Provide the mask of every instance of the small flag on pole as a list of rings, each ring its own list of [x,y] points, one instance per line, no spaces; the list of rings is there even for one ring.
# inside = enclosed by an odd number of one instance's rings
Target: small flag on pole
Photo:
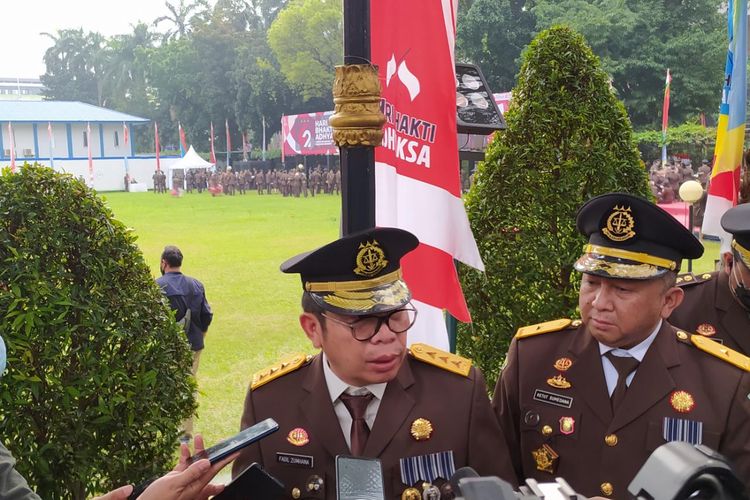
[[[8,124],[9,146],[11,163],[10,164],[11,172],[15,172],[16,168],[15,140],[12,126],[12,122],[9,121]]]
[[[216,163],[216,159],[214,141],[214,136],[215,136],[213,123],[211,121],[210,126],[210,162],[215,165]]]
[[[747,32],[747,0],[730,0],[728,4],[728,35],[729,43],[725,69],[725,78],[722,96],[713,163],[702,230],[706,234],[718,236],[722,239],[721,252],[729,251],[731,238],[721,227],[720,222],[722,215],[729,209],[737,204],[740,185],[740,169],[742,164],[746,115]]]
[[[243,161],[247,161],[248,146],[247,137],[247,132],[243,130],[241,136],[242,134],[242,143]]]
[[[126,174],[129,174],[128,154],[129,134],[129,129],[126,123],[123,121],[123,127],[124,149],[124,162],[125,170]]]
[[[184,129],[182,127],[180,122],[178,122],[179,137],[180,143],[180,149],[181,157],[184,157],[187,151],[186,138]]]
[[[225,120],[226,143],[227,147],[226,158],[226,163],[228,167],[230,163],[231,145],[231,140],[228,122],[228,119]]]
[[[50,164],[54,169],[54,154],[55,146],[54,135],[52,125],[49,121],[47,129],[48,133],[49,152]]]
[[[667,164],[667,139],[668,119],[670,100],[670,85],[672,80],[669,69],[667,69],[662,114],[662,168]]]
[[[94,174],[92,154],[92,149],[91,145],[92,143],[90,122],[87,122],[87,144],[88,166],[89,182],[90,187],[94,187]]]
[[[160,165],[160,144],[158,130],[158,126],[156,122],[154,123],[155,145],[156,168],[158,172],[159,171],[161,170]]]

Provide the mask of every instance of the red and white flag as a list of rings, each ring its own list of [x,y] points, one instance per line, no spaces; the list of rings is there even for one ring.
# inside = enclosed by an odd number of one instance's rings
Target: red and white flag
[[[178,127],[180,146],[181,157],[184,157],[187,151],[188,151],[185,132],[181,125],[181,124],[178,120]]]
[[[87,145],[88,165],[89,183],[90,187],[94,187],[94,172],[92,154],[92,148],[91,146],[92,142],[90,122],[87,122]]]
[[[155,146],[156,167],[157,171],[161,171],[160,164],[160,144],[158,130],[158,126],[156,122],[154,122]]]
[[[124,145],[127,147],[129,143],[129,128],[126,123],[123,123],[123,127]],[[127,148],[126,150],[126,155],[127,153]]]
[[[54,135],[52,126],[51,122],[48,122],[48,128],[47,126],[48,135],[49,155],[51,167],[55,168],[54,167],[54,158],[55,146]]]
[[[438,0],[430,2],[415,2],[399,0],[379,0],[371,3],[372,61],[379,67],[382,90],[381,108],[386,117],[382,146],[375,149],[376,170],[376,225],[408,229],[420,239],[420,246],[402,260],[402,268],[419,312],[418,321],[409,333],[409,342],[424,342],[448,350],[449,344],[443,314],[444,308],[463,323],[471,320],[453,261],[457,259],[480,270],[484,268],[461,198],[455,102],[456,89],[454,59],[456,0]]]
[[[215,165],[216,163],[216,159],[214,143],[214,127],[212,121],[210,124],[210,162]]]
[[[9,121],[8,124],[9,148],[10,152],[10,158],[11,162],[10,164],[11,172],[15,172],[16,168],[15,140],[12,126],[12,122]]]

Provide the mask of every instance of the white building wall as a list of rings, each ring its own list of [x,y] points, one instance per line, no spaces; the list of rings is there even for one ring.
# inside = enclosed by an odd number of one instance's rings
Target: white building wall
[[[125,163],[124,159],[93,159],[94,189],[101,191],[124,191]],[[138,157],[136,158],[128,158],[127,164],[130,177],[135,179],[140,183],[145,183],[149,189],[153,189],[153,181],[152,177],[156,168],[156,161],[154,157],[146,158]],[[87,185],[91,185],[89,178],[88,159],[54,159],[54,169],[61,172],[65,172],[75,176],[83,178]],[[166,173],[170,165],[178,161],[179,157],[160,158],[160,167]],[[50,160],[41,159],[37,162],[50,167]]]
[[[122,124],[114,123],[101,124],[104,142],[104,155],[101,153],[99,123],[91,123],[91,152],[93,158],[118,158],[131,155],[131,144],[125,145]],[[14,123],[12,127],[15,139],[16,157],[20,159],[27,158],[31,159],[35,158],[33,127],[33,123]],[[69,158],[67,128],[65,123],[52,123],[52,130],[54,141],[54,158]],[[71,135],[73,150],[73,158],[88,158],[88,148],[84,146],[83,133],[87,128],[86,123],[71,123]],[[37,127],[38,152],[40,158],[50,158],[50,142],[47,122],[36,123]],[[7,122],[2,122],[2,127],[3,148],[6,154],[10,148],[9,134]],[[114,141],[116,132],[119,144]],[[3,156],[9,159],[9,153]]]

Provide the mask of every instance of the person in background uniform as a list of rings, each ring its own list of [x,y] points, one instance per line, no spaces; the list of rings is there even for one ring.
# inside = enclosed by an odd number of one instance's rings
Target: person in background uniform
[[[750,359],[704,337],[673,328],[666,320],[682,300],[683,290],[674,286],[681,259],[700,257],[704,249],[688,229],[662,209],[644,199],[627,194],[613,193],[591,199],[578,211],[577,228],[590,239],[574,268],[583,274],[578,297],[582,320],[559,320],[521,328],[512,341],[505,366],[496,387],[493,403],[510,447],[518,480],[529,476],[541,481],[551,481],[557,476],[565,478],[575,491],[586,496],[628,498],[628,485],[653,451],[667,441],[679,440],[708,446],[727,456],[741,479],[750,484],[750,374],[737,366],[750,366]]]
[[[677,278],[678,284],[684,291],[684,301],[670,316],[669,321],[676,326],[718,341],[731,348],[739,351],[746,355],[750,355],[750,205],[737,205],[728,211],[721,217],[721,224],[725,231],[733,235],[731,251],[722,254],[722,270],[710,273],[696,274],[688,273]]]
[[[507,445],[489,403],[483,376],[468,360],[421,343],[406,347],[407,332],[416,319],[410,292],[401,277],[400,258],[418,246],[418,239],[408,231],[392,228],[377,228],[349,235],[320,248],[289,259],[280,268],[285,273],[300,273],[303,287],[301,326],[315,348],[322,350],[316,356],[295,355],[255,374],[246,398],[241,424],[242,430],[270,416],[280,424],[279,431],[242,451],[232,470],[235,476],[255,461],[285,485],[285,498],[336,499],[335,456],[351,455],[381,459],[386,498],[434,499],[458,467],[471,466],[479,473],[513,480]]]
[[[204,346],[204,338],[213,318],[213,314],[206,298],[203,284],[196,279],[185,275],[181,272],[183,256],[178,247],[170,245],[165,247],[161,255],[160,268],[162,275],[156,281],[169,301],[171,307],[175,312],[175,320],[185,322],[185,330],[193,353],[192,376],[196,376],[199,365],[200,356]],[[182,440],[188,440],[192,438],[193,422],[192,416],[183,423],[184,436]]]

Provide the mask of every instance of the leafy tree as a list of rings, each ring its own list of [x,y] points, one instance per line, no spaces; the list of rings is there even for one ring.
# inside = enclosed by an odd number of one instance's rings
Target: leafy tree
[[[204,0],[195,0],[187,2],[182,0],[175,4],[169,1],[165,1],[165,6],[169,12],[167,15],[161,16],[154,20],[153,25],[157,26],[165,21],[172,25],[163,34],[163,41],[167,41],[176,38],[184,37],[189,33],[192,19],[208,10],[208,3]]]
[[[532,39],[536,21],[534,15],[527,9],[523,0],[474,0],[466,10],[464,15],[459,11],[456,48],[459,59],[477,64],[482,70],[493,92],[510,91],[515,84],[515,79],[519,66],[519,60],[522,50]]]
[[[585,200],[604,192],[621,191],[650,196],[646,173],[635,145],[631,126],[624,108],[610,89],[608,76],[582,37],[566,27],[554,27],[539,34],[526,51],[507,117],[508,129],[496,135],[487,152],[486,161],[480,164],[474,183],[466,199],[467,210],[486,269],[484,275],[465,267],[459,271],[474,324],[461,326],[458,337],[458,349],[478,363],[492,384],[511,339],[518,327],[556,318],[575,316],[577,303],[577,277],[572,266],[581,253],[584,241],[575,228],[575,214]]]
[[[54,41],[54,45],[47,50],[44,57],[47,72],[40,78],[45,86],[45,95],[48,99],[61,100],[76,100],[97,105],[101,105],[103,101],[103,91],[108,54],[106,48],[105,39],[101,34],[93,32],[85,32],[81,29],[59,29],[56,34],[42,33]]]
[[[612,77],[612,83],[626,107],[633,122],[639,125],[657,125],[661,119],[661,107],[666,69],[670,67],[673,79],[670,116],[678,122],[704,111],[713,112],[718,109],[726,49],[725,16],[720,10],[721,0],[617,0],[545,0],[537,2],[532,10],[537,19],[537,29],[543,29],[555,24],[566,24],[581,32],[601,60],[604,68]]]
[[[305,100],[331,95],[333,80],[333,67],[342,62],[343,45],[343,18],[342,3],[337,0],[298,0],[291,3],[280,12],[268,31],[268,42],[280,66],[281,71],[291,86],[300,92]]]
[[[135,243],[135,236],[113,217],[108,208],[83,182],[45,167],[24,165],[17,174],[6,169],[0,176],[0,300],[0,332],[8,347],[8,370],[0,381],[0,431],[7,447],[21,460],[16,466],[43,498],[84,498],[119,485],[140,481],[164,471],[172,461],[180,422],[195,409],[191,375],[191,352],[181,328],[177,325]]]

